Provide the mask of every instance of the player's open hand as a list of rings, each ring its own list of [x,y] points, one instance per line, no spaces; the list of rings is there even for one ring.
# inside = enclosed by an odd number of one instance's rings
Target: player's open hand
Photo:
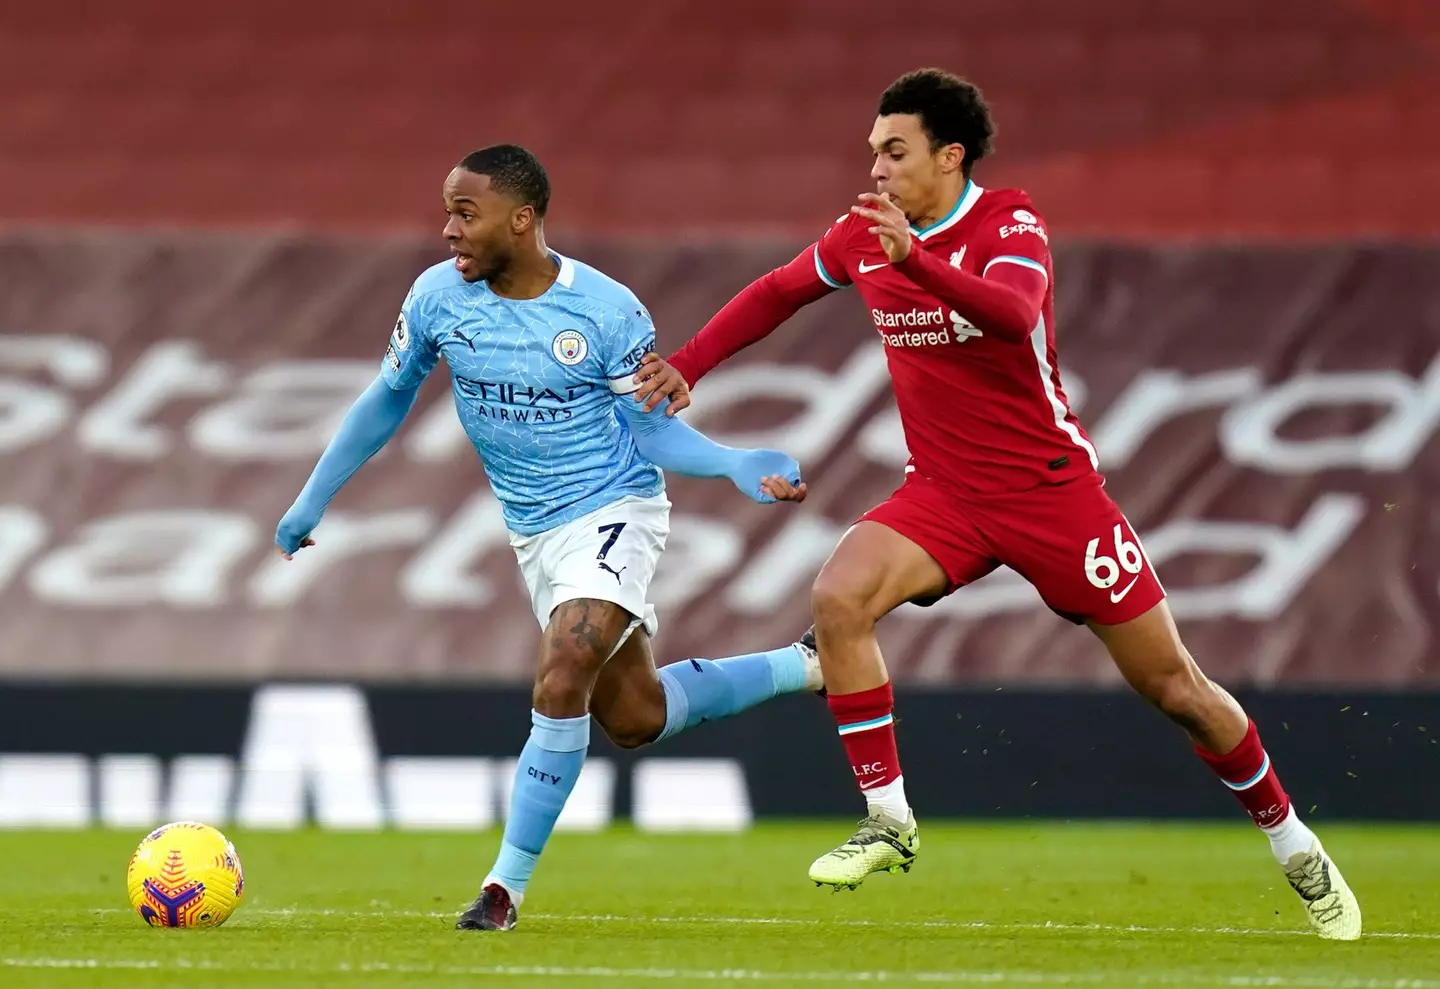
[[[860,205],[851,206],[851,212],[872,222],[867,231],[878,236],[885,254],[892,263],[899,263],[907,258],[912,246],[909,222],[904,213],[892,202],[887,194],[864,193],[859,196]]]
[[[644,355],[641,365],[633,379],[641,386],[634,394],[635,400],[644,402],[644,412],[649,413],[665,399],[669,397],[670,403],[664,414],[670,417],[691,405],[689,387],[681,373],[653,351]]]

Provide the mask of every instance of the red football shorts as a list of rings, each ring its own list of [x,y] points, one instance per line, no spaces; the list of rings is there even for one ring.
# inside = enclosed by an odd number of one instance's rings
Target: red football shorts
[[[1129,522],[1105,491],[1100,476],[1090,474],[1058,485],[1045,485],[1017,494],[984,496],[960,491],[912,471],[889,499],[864,515],[861,520],[881,523],[919,545],[941,565],[950,580],[946,595],[1005,564],[1032,583],[1051,609],[1074,623],[1120,624],[1146,613],[1166,596]]]

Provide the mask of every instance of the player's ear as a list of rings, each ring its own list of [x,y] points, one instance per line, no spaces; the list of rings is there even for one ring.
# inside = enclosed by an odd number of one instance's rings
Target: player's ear
[[[526,204],[513,209],[511,216],[512,233],[516,235],[522,235],[534,227],[536,219],[534,205]]]
[[[943,172],[948,173],[961,170],[964,162],[965,152],[963,145],[952,143],[943,148],[940,153],[940,163]]]

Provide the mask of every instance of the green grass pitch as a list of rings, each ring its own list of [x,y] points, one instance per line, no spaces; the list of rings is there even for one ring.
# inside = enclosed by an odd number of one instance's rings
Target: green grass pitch
[[[856,893],[816,890],[804,877],[810,859],[848,835],[848,823],[768,824],[736,837],[653,836],[620,829],[592,836],[559,835],[546,853],[514,933],[454,932],[453,917],[472,898],[497,845],[496,834],[231,833],[246,869],[246,900],[227,925],[212,931],[151,931],[127,907],[123,886],[124,867],[141,832],[0,833],[0,987],[298,986],[697,987],[736,982],[769,986],[932,985],[1307,987],[1311,989],[1440,989],[1440,828],[1380,826],[1326,826],[1321,833],[1362,902],[1367,934],[1358,944],[1323,942],[1307,933],[1302,913],[1261,837],[1247,826],[1002,824],[959,825],[922,822],[922,853],[911,875],[875,875]]]

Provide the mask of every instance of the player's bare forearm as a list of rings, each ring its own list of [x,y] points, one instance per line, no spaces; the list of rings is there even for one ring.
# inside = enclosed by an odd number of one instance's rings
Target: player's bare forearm
[[[382,377],[377,377],[353,405],[316,465],[300,494],[277,526],[275,541],[282,554],[288,557],[303,546],[314,545],[309,536],[322,517],[329,503],[351,476],[392,438],[412,407],[418,394],[418,387],[400,390],[392,389]]]
[[[914,249],[895,267],[916,285],[934,296],[987,335],[1005,342],[1018,344],[1026,342],[1037,324],[1047,288],[1046,275],[1030,269],[1012,265],[996,267],[996,277],[981,277],[952,267],[939,257],[921,249]]]

